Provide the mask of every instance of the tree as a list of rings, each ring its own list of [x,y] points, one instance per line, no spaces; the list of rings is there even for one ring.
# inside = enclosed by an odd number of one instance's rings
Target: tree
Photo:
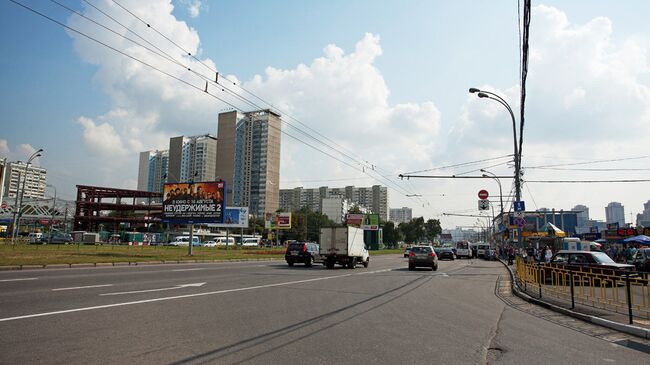
[[[388,248],[394,248],[398,246],[398,242],[402,239],[402,235],[399,230],[395,226],[393,222],[389,221],[383,225],[383,237],[384,245]]]
[[[430,241],[434,241],[442,232],[442,230],[439,219],[428,219],[425,225],[426,238]]]
[[[403,235],[406,242],[411,243],[422,242],[426,240],[426,234],[424,224],[424,220],[423,217],[415,218],[410,221],[411,222],[402,223],[398,226],[400,231]]]

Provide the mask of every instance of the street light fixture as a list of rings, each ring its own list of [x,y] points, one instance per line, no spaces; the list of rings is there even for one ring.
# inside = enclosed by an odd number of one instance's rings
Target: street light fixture
[[[512,121],[513,131],[514,153],[515,173],[514,172],[515,191],[516,201],[521,201],[521,190],[520,169],[521,157],[517,145],[516,121],[512,109],[506,101],[502,97],[497,94],[476,88],[470,88],[469,93],[478,93],[478,98],[485,98],[496,101],[507,109],[511,117]],[[521,230],[519,227],[518,232],[518,240],[520,247],[523,245]]]
[[[14,223],[14,231],[12,237],[12,243],[15,238],[19,230],[20,226],[20,220],[23,213],[22,208],[26,182],[27,181],[28,173],[29,166],[34,159],[41,156],[41,152],[43,152],[43,149],[39,149],[31,155],[26,164],[25,168],[25,172],[24,176],[23,183],[20,195],[20,202],[18,206],[18,212],[17,217]],[[16,194],[18,195],[18,190]]]
[[[500,193],[500,212],[503,217],[504,209],[502,188],[502,186],[499,178],[493,173],[484,169],[479,170],[485,174],[481,176],[494,179],[498,184]]]

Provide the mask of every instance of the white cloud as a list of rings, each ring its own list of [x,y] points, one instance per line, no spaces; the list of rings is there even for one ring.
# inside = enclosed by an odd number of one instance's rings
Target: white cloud
[[[382,53],[379,36],[368,33],[357,43],[353,52],[346,54],[344,50],[331,44],[324,48],[323,56],[315,59],[309,65],[299,64],[294,69],[282,70],[271,67],[267,69],[264,77],[259,75],[243,85],[309,126],[319,131],[349,151],[389,171],[391,179],[396,177],[395,172],[405,168],[431,164],[431,156],[440,128],[441,114],[433,102],[390,105],[388,101],[389,90],[381,73],[373,63]],[[302,178],[309,181],[308,176],[323,176],[323,170],[334,176],[350,176],[354,171],[349,167],[322,154],[313,152],[303,145],[283,136],[282,161],[288,164],[282,166],[283,180],[293,181]],[[343,150],[327,141],[333,148],[318,147],[345,159],[334,150]],[[298,135],[292,128],[284,126],[286,132]],[[286,115],[284,121],[294,122]],[[317,145],[314,141],[306,140],[311,144]]]
[[[4,139],[0,139],[0,159],[7,158],[8,162],[17,161],[27,162],[31,155],[35,153],[38,150],[29,144],[19,144],[13,151],[10,147],[8,141]],[[32,160],[32,164],[40,167],[40,156]]]
[[[201,10],[205,8],[207,6],[205,2],[201,0],[181,0],[179,4],[184,5],[190,17],[195,18],[199,16],[201,12]]]

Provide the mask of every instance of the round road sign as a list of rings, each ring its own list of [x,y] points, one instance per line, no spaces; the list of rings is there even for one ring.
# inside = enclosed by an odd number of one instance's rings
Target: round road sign
[[[1,205],[1,208],[4,209],[7,207],[7,204],[4,200]]]
[[[489,195],[487,190],[480,190],[478,193],[478,197],[481,199],[486,199],[490,196]]]

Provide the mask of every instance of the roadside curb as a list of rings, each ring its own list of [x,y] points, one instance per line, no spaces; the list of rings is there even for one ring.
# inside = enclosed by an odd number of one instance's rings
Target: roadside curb
[[[516,282],[514,273],[510,266],[501,260],[499,260],[508,270],[511,280],[511,285],[513,293],[520,298],[530,303],[538,305],[545,308],[574,318],[597,325],[645,339],[650,339],[650,329],[647,329],[631,325],[619,323],[595,316],[581,313],[549,303],[540,299],[533,297],[521,290],[519,286]]]
[[[169,264],[189,264],[212,263],[246,262],[253,261],[277,261],[284,260],[284,258],[252,258],[250,259],[214,260],[177,260],[155,261],[136,261],[124,262],[90,263],[58,264],[30,265],[22,265],[0,266],[0,271],[17,271],[41,269],[63,269],[86,268],[97,267],[132,266],[158,265]]]

